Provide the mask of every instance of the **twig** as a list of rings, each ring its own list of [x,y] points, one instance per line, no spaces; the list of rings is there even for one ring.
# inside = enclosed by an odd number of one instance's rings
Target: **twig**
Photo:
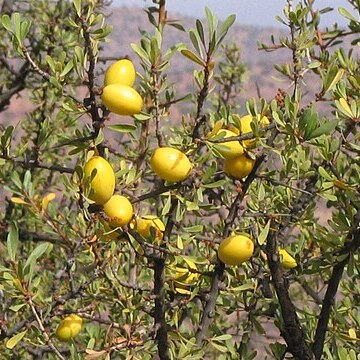
[[[57,348],[53,343],[44,327],[43,323],[42,322],[32,301],[32,297],[31,299],[30,295],[27,301],[36,320],[44,338],[46,342],[53,351],[57,356],[57,357],[62,360],[66,360],[65,359]]]
[[[58,165],[51,165],[40,162],[36,162],[30,161],[20,160],[3,155],[0,155],[0,159],[5,159],[3,160],[9,161],[22,167],[27,169],[38,168],[46,169],[52,171],[57,171],[61,173],[66,173],[73,174],[75,170],[72,168],[65,167]]]
[[[350,255],[352,253],[360,247],[360,231],[359,227],[360,221],[360,211],[359,208],[355,216],[353,225],[347,236],[347,240],[339,253],[342,255],[346,255],[343,260],[335,264],[330,278],[328,282],[328,286],[324,297],[323,304],[320,314],[315,334],[313,346],[312,347],[316,360],[320,360],[322,355],[324,344],[332,307],[333,307],[334,301],[345,267],[349,263]]]

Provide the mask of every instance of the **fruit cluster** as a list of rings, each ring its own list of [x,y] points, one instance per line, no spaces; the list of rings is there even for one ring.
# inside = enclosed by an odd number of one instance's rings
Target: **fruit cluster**
[[[87,197],[96,204],[102,206],[107,219],[102,220],[108,241],[118,238],[117,229],[127,225],[146,239],[154,241],[158,246],[162,240],[165,229],[164,223],[155,215],[147,215],[134,217],[134,212],[132,204],[124,195],[114,194],[115,186],[115,174],[110,164],[103,158],[96,155],[89,159],[84,168],[84,183],[88,190]],[[224,172],[229,176],[236,179],[242,179],[250,174],[254,166],[255,160],[249,156],[249,150],[255,148],[256,140],[252,136],[253,128],[257,126],[262,128],[270,123],[266,116],[254,118],[250,115],[242,116],[233,115],[236,124],[224,129],[222,121],[217,122],[213,130],[208,134],[207,139],[213,141],[215,152],[224,159]],[[133,63],[125,58],[114,63],[106,70],[102,101],[110,111],[122,115],[133,115],[141,111],[142,101],[140,95],[132,88],[136,74]],[[153,153],[150,160],[150,165],[155,174],[163,180],[170,182],[180,182],[186,180],[191,173],[192,165],[187,155],[177,149],[169,147],[159,147]],[[233,234],[221,242],[218,249],[218,257],[225,265],[238,265],[250,259],[254,251],[254,242],[247,234]],[[176,265],[176,273],[173,277],[175,290],[179,292],[186,291],[187,287],[193,285],[198,279],[197,267],[192,261],[183,259],[182,263]],[[295,266],[294,261],[290,261],[286,254],[281,252],[281,261],[286,258],[284,266],[288,268]],[[249,134],[249,138],[240,140],[220,141],[229,138]]]
[[[104,105],[112,112],[119,115],[134,115],[140,113],[143,105],[143,101],[141,95],[132,87],[135,81],[136,73],[133,63],[127,59],[122,59],[109,66],[105,73],[104,86],[101,97]]]
[[[223,139],[253,134],[251,125],[255,119],[250,115],[239,117],[233,114],[233,117],[237,122],[236,126],[232,125],[230,129],[222,128],[222,121],[217,122],[213,130],[208,135],[209,140],[216,139],[220,142],[215,143],[214,149],[224,158],[224,171],[227,175],[237,179],[242,179],[249,175],[254,167],[255,161],[249,154],[247,151],[255,147],[256,143],[256,139],[251,139],[223,141],[220,140]],[[265,116],[262,117],[258,116],[257,121],[260,127],[264,127],[269,124],[269,119]]]

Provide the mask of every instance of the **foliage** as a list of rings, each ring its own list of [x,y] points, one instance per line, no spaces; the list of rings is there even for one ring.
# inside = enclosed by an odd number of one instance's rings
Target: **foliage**
[[[349,0],[350,12],[343,7],[338,10],[349,22],[347,29],[320,27],[320,18],[332,8],[316,9],[314,0],[301,1],[295,5],[289,0],[279,21],[288,29],[288,35],[258,46],[264,51],[290,51],[292,63],[274,65],[286,83],[271,99],[249,99],[241,108],[236,100],[246,71],[237,45],[223,42],[236,16],[230,16],[221,23],[208,7],[203,20],[197,20],[189,33],[189,41],[164,48],[163,38],[169,25],[184,32],[180,23],[167,18],[165,0],[156,0],[146,11],[153,30],[141,32],[141,41],[131,46],[141,65],[135,86],[144,100],[142,112],[131,117],[112,116],[101,101],[102,83],[101,53],[111,29],[106,23],[106,0],[10,1],[2,2],[0,57],[0,111],[6,113],[10,103],[19,92],[31,102],[32,110],[6,127],[1,127],[0,150],[0,181],[3,188],[0,223],[0,285],[1,313],[0,330],[2,358],[91,359],[111,358],[152,359],[157,352],[161,359],[253,359],[257,356],[282,359],[290,354],[296,359],[356,359],[359,346],[359,249],[360,245],[359,156],[360,83],[359,60],[353,53],[358,42],[360,1]],[[107,226],[102,207],[92,204],[85,195],[83,169],[85,162],[95,153],[107,158],[115,170],[117,191],[131,200],[137,216],[154,214],[166,225],[162,240],[155,239],[155,231],[150,230],[150,239],[136,232],[132,224],[113,230]],[[216,143],[254,138],[257,146],[246,155],[256,160],[252,172],[243,180],[235,180],[225,175]],[[173,147],[185,153],[193,164],[190,176],[182,182],[171,183],[160,180],[149,166],[151,154],[157,147]],[[217,257],[218,244],[234,232],[251,235],[255,245],[254,257],[238,266],[225,266]],[[195,91],[191,94],[178,94],[176,85],[166,81],[172,58],[180,53],[194,66]],[[78,314],[84,321],[82,332],[69,343],[60,343],[54,335],[61,320],[69,314]],[[252,133],[229,138],[209,138],[208,133],[216,127],[237,128],[239,115],[253,115]],[[267,336],[269,325],[278,329],[278,339],[258,349],[252,339]],[[285,247],[299,265],[293,269],[282,269],[278,249]],[[171,108],[187,102],[191,111],[180,119],[170,118]],[[306,81],[318,83],[318,93],[307,94]],[[255,119],[266,117],[272,122],[263,129]],[[353,42],[350,49],[343,44],[348,38]],[[119,122],[109,125],[109,116]]]

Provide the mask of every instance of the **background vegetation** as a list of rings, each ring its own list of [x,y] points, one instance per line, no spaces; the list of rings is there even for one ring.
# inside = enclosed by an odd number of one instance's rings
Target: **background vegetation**
[[[359,346],[359,249],[360,244],[359,151],[360,86],[358,48],[360,0],[349,0],[349,10],[338,9],[348,21],[347,29],[319,27],[321,16],[333,8],[318,9],[315,0],[305,0],[295,5],[289,0],[284,3],[284,12],[279,19],[285,32],[258,46],[263,52],[289,53],[290,62],[273,64],[284,81],[278,91],[275,81],[272,94],[263,98],[260,84],[257,98],[248,97],[243,82],[246,71],[236,37],[226,44],[226,35],[234,20],[233,15],[220,24],[210,9],[205,9],[205,20],[195,20],[186,31],[187,42],[165,42],[167,32],[173,27],[183,39],[183,26],[166,14],[166,0],[154,0],[154,5],[147,10],[149,25],[141,33],[141,41],[131,44],[132,53],[126,54],[139,63],[136,87],[144,99],[143,112],[131,118],[111,115],[101,103],[102,73],[112,59],[102,51],[112,29],[107,25],[108,1],[5,1],[1,3],[2,15],[0,50],[0,110],[5,118],[11,102],[20,94],[31,104],[26,114],[2,126],[0,144],[1,201],[0,288],[1,308],[0,331],[2,357],[6,359],[123,359],[247,359],[261,358],[284,359],[357,359]],[[129,227],[124,227],[116,240],[106,240],[101,211],[85,200],[82,183],[82,169],[88,156],[94,149],[109,160],[116,171],[117,191],[131,199],[138,215],[148,213],[157,214],[166,225],[163,241],[158,245],[139,236]],[[257,160],[251,173],[245,180],[233,180],[223,173],[223,162],[206,135],[220,119],[228,126],[235,125],[238,114],[266,115],[272,123],[262,131],[255,123],[252,136],[256,138],[257,146],[248,154]],[[193,163],[192,175],[182,183],[165,184],[150,170],[149,159],[154,149],[165,144],[185,151]],[[218,243],[233,232],[252,234],[256,251],[250,261],[235,267],[224,266],[217,258]],[[53,336],[62,317],[74,312],[85,320],[81,333],[70,343],[61,343]],[[181,56],[187,62],[194,86],[189,95],[168,78],[174,56]],[[184,264],[184,259],[192,260],[198,267],[196,283],[177,292],[173,280],[177,265]],[[278,253],[279,247],[285,247],[296,259],[298,266],[292,270],[283,270]],[[268,339],[258,346],[253,339]],[[114,31],[121,31],[122,23],[116,23]],[[241,91],[246,101],[239,100]]]

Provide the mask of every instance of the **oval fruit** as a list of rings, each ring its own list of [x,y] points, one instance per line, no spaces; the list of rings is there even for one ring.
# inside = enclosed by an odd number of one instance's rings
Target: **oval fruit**
[[[55,336],[61,341],[69,341],[78,335],[81,330],[82,326],[82,318],[75,314],[71,314],[63,319],[60,323],[56,330]]]
[[[145,215],[143,216],[135,219],[134,224],[134,230],[144,237],[148,239],[152,239],[152,234],[155,238],[155,242],[159,242],[162,240],[165,227],[164,223],[157,216],[151,215]]]
[[[286,269],[291,269],[297,267],[297,263],[295,259],[284,249],[279,249],[280,261],[281,265]]]
[[[150,164],[152,169],[158,176],[164,180],[176,182],[185,180],[189,176],[192,166],[190,161],[186,155],[180,151],[176,149],[168,147],[163,147],[155,150],[150,160]]]
[[[248,237],[243,235],[231,235],[220,243],[218,250],[218,256],[221,261],[225,264],[230,265],[239,265],[244,262],[250,259],[253,254],[254,250],[254,244],[252,240]]]
[[[192,261],[188,259],[184,258],[183,260],[184,260],[183,264],[176,266],[176,272],[174,278],[174,287],[177,292],[184,294],[189,294],[189,292],[186,288],[190,287],[196,283],[199,277],[199,273],[195,272],[191,272],[191,268],[192,269],[197,271],[197,267],[195,263]]]
[[[85,165],[84,170],[84,179],[85,181],[90,178],[94,170],[96,169],[96,173],[94,177],[90,183],[90,192],[88,197],[98,205],[102,205],[107,202],[114,193],[115,185],[115,175],[113,169],[109,163],[103,158],[99,156],[94,156],[89,159]]]
[[[242,145],[241,145],[239,141],[227,141],[229,142],[224,141],[226,142],[215,143],[214,146],[219,153],[226,159],[234,158],[235,157],[240,155],[244,153],[244,150]],[[216,137],[220,135],[223,137],[221,138],[227,138],[236,136],[238,135],[234,132],[230,130],[225,129],[221,129],[217,132]]]
[[[140,113],[141,109],[142,109],[143,101],[140,95],[136,90],[129,86],[118,84],[111,84],[104,87],[101,97],[104,105],[111,111],[119,115],[132,115]]]
[[[251,124],[253,121],[253,116],[249,115],[248,115],[241,117],[239,120],[240,134],[243,135],[247,133],[251,133],[252,131]],[[270,122],[266,116],[263,116],[260,120],[260,116],[258,113],[257,120],[258,122],[260,127],[264,127],[270,124]],[[250,139],[246,140],[243,140],[242,143],[245,148],[252,148],[254,147],[256,143],[256,139]]]
[[[135,81],[136,73],[135,68],[133,64],[130,60],[126,59],[121,59],[111,64],[107,69],[105,73],[104,84],[106,86],[112,84],[119,84],[128,86],[132,87]]]
[[[103,208],[106,215],[110,218],[110,223],[109,221],[110,226],[117,227],[121,227],[128,224],[131,220],[133,216],[133,207],[130,201],[125,197],[121,195],[114,195],[104,204]]]
[[[255,161],[256,160],[252,159],[245,154],[243,154],[239,156],[231,159],[225,159],[224,164],[224,172],[228,175],[233,177],[234,178],[238,179],[242,179],[249,175],[254,167]]]

